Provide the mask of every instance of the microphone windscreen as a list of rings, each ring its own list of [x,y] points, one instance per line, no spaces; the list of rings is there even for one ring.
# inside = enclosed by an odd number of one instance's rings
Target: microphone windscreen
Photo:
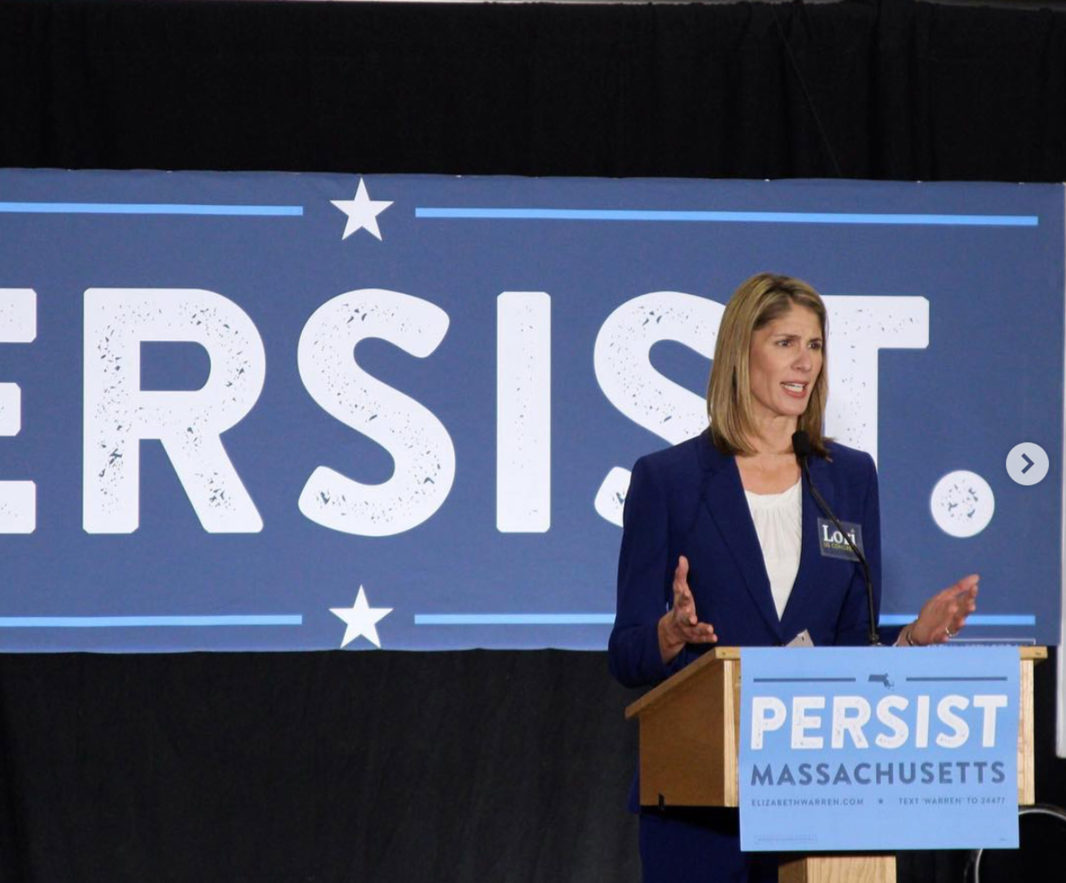
[[[797,457],[805,457],[810,455],[813,451],[808,433],[803,430],[799,430],[792,435],[792,443],[794,452]]]

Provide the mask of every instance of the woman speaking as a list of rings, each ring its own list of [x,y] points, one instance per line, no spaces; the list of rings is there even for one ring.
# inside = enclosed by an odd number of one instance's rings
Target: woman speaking
[[[715,643],[731,646],[776,646],[809,639],[816,645],[868,644],[880,602],[880,537],[877,475],[870,455],[827,440],[822,432],[827,395],[827,326],[824,302],[812,287],[796,278],[762,273],[745,281],[729,300],[720,325],[707,397],[710,426],[701,436],[636,461],[626,501],[618,573],[617,612],[608,648],[612,674],[626,686],[654,685],[686,665]],[[640,848],[645,882],[777,880],[777,859],[771,855],[740,852],[735,810],[645,810],[640,817]],[[955,635],[976,607],[977,575],[968,576],[928,600],[915,621],[881,640],[911,646],[940,643]],[[869,581],[854,554],[828,548],[820,541],[819,520],[826,517],[810,492],[804,492],[793,434],[804,431],[809,445],[809,480],[868,562]]]

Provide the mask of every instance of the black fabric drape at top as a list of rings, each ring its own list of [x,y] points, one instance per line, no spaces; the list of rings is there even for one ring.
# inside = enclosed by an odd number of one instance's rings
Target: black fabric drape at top
[[[798,5],[458,5],[111,2],[36,2],[0,2],[0,165],[25,167],[239,169],[412,173],[625,176],[824,177],[1062,181],[1066,176],[1066,15],[1047,11],[946,7],[901,1]],[[5,880],[625,881],[638,878],[634,821],[622,809],[635,755],[635,733],[621,718],[630,694],[610,682],[602,654],[549,652],[379,653],[0,656],[0,877]],[[1038,667],[1038,799],[1066,805],[1066,773],[1053,755],[1053,665]],[[900,880],[960,879],[965,855],[901,855]],[[613,581],[613,561],[603,561],[603,580]]]
[[[1066,14],[1048,11],[945,7],[902,0],[803,5],[485,5],[304,3],[28,2],[0,2],[0,162],[5,166],[292,170],[467,174],[744,177],[833,177],[1055,181],[1066,180]]]

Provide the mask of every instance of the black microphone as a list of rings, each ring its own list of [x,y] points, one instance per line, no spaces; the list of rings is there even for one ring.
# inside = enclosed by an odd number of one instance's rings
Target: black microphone
[[[877,631],[874,592],[869,565],[863,553],[855,544],[839,520],[818,491],[811,478],[808,465],[808,456],[814,452],[807,431],[799,430],[792,435],[793,449],[801,468],[812,496],[821,510],[833,523],[845,540],[862,567],[867,593],[869,621],[869,644],[877,647],[880,643]]]
[[[798,430],[792,435],[791,440],[795,454],[799,460],[801,466],[806,470],[806,459],[813,451],[808,432],[802,430]]]

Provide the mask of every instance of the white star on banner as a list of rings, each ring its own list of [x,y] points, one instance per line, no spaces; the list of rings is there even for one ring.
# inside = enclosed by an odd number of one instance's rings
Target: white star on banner
[[[350,608],[330,608],[330,612],[346,623],[346,629],[341,645],[342,649],[361,635],[377,647],[381,647],[380,641],[375,624],[392,612],[392,608],[373,608],[369,606],[363,585],[360,585],[354,605]]]
[[[352,200],[331,200],[332,204],[339,210],[347,215],[347,222],[342,237],[342,241],[359,230],[363,228],[380,241],[382,237],[377,220],[378,215],[394,203],[392,201],[374,200],[370,199],[363,179],[360,178],[356,195]]]

